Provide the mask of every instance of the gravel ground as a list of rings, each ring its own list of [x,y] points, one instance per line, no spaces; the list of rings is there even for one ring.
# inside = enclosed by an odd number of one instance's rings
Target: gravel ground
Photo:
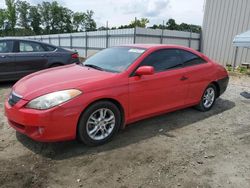
[[[3,115],[3,106],[4,98],[10,90],[11,83],[1,83],[0,90],[0,187],[51,187],[123,187],[191,187],[235,187],[246,188],[250,187],[250,99],[246,99],[239,94],[244,91],[250,92],[250,77],[245,76],[239,77],[232,76],[228,90],[218,100],[210,112],[203,113],[190,108],[138,122],[119,132],[111,142],[99,147],[89,148],[74,141],[68,142],[46,144],[35,142],[24,136],[17,133],[7,125],[6,119]]]

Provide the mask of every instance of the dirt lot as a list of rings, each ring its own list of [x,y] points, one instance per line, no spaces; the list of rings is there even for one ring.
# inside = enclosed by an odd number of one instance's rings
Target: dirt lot
[[[210,112],[202,113],[191,108],[175,112],[139,122],[132,125],[122,131],[109,143],[103,146],[92,148],[79,144],[74,141],[61,143],[45,144],[35,142],[24,136],[17,133],[7,125],[3,112],[3,105],[4,97],[10,90],[10,83],[1,84],[0,95],[0,187],[99,187],[198,187],[250,187],[250,99],[246,99],[239,94],[243,91],[250,91],[250,77],[231,77],[229,88],[223,96],[219,99],[214,107]]]

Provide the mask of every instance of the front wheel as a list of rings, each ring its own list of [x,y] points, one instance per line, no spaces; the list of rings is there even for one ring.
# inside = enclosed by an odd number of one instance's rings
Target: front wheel
[[[209,111],[212,107],[214,104],[216,99],[217,93],[216,87],[212,84],[210,84],[205,90],[202,97],[200,103],[195,107],[199,110],[205,112],[205,111]]]
[[[120,111],[116,105],[108,101],[102,101],[95,103],[92,105],[85,111],[80,119],[78,126],[77,134],[78,140],[86,144],[87,145],[94,146],[103,144],[110,140],[112,137],[118,130],[120,126],[121,122],[121,115]]]

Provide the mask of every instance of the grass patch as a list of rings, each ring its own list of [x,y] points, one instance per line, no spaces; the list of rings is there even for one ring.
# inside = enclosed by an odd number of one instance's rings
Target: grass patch
[[[228,72],[232,72],[241,74],[250,75],[250,69],[248,67],[244,66],[241,65],[241,66],[236,67],[234,71],[233,72],[233,67],[231,65],[227,65],[226,68]]]

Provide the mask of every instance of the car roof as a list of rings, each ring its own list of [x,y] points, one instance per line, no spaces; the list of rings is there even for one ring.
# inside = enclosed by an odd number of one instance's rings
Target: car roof
[[[37,40],[33,40],[25,38],[19,37],[3,37],[5,38],[0,38],[0,41],[9,40],[13,40],[14,41],[19,40],[24,41],[41,43],[47,45],[55,47],[57,47],[57,46],[50,44]]]
[[[205,55],[196,50],[193,49],[185,46],[169,44],[128,44],[126,45],[122,45],[122,47],[139,48],[150,50],[155,50],[168,48],[175,49],[180,49],[188,51],[200,56],[205,57]]]
[[[172,48],[183,49],[190,50],[190,48],[183,46],[179,45],[165,44],[125,44],[127,45],[122,45],[122,46],[134,48],[142,48],[147,49],[162,48]]]

